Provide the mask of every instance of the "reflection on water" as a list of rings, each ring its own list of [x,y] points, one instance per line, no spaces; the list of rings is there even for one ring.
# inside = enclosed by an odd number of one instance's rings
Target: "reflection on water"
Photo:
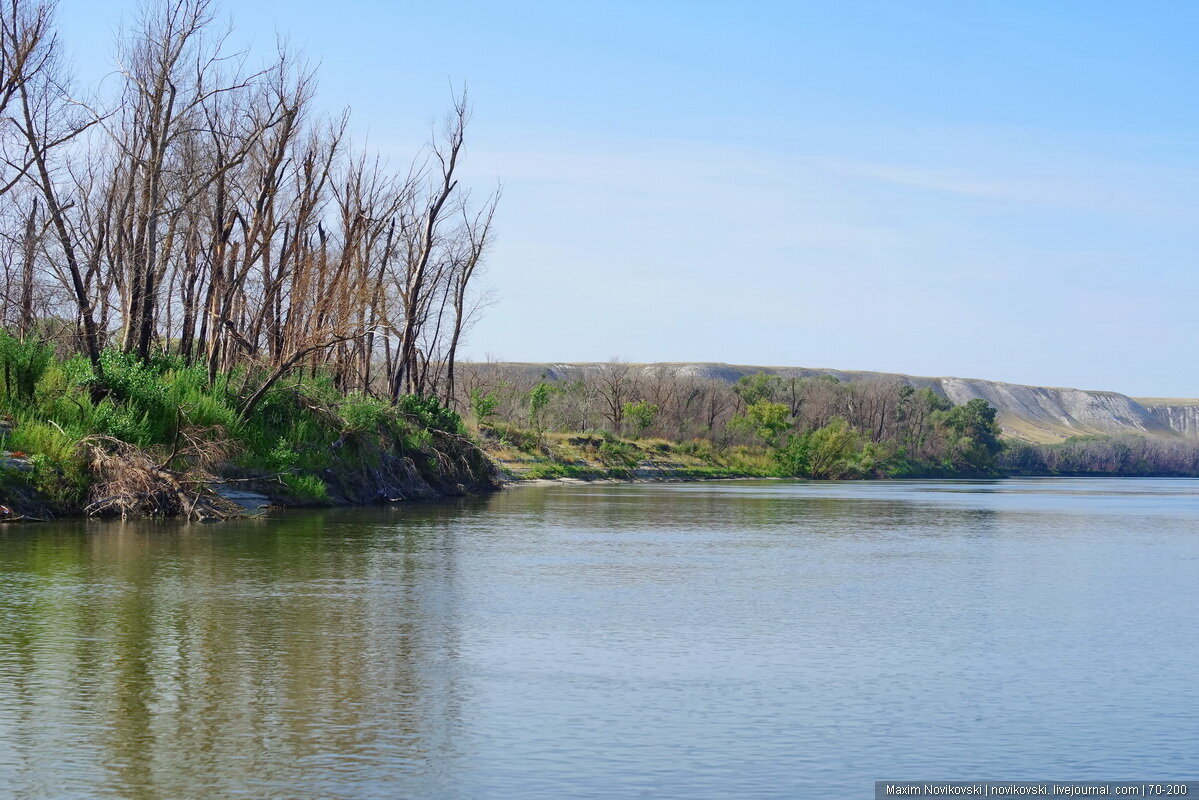
[[[773,482],[525,487],[482,499],[399,509],[299,514],[223,525],[80,523],[3,528],[0,537],[0,786],[18,798],[337,797],[859,797],[879,778],[1187,778],[1199,773],[1199,692],[1192,677],[1199,650],[1199,482],[1176,480],[824,483]]]
[[[382,514],[365,523],[299,514],[278,522],[216,526],[156,524],[98,524],[12,530],[0,550],[0,584],[5,602],[0,624],[0,725],[4,746],[0,767],[34,796],[132,795],[149,797],[302,795],[321,796],[388,794],[389,781],[400,780],[415,791],[454,767],[461,690],[456,668],[455,565],[449,508],[409,512],[402,525]],[[369,786],[356,785],[356,764],[372,763]]]

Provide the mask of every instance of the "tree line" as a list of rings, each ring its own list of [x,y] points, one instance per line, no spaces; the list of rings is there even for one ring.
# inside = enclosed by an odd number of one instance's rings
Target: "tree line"
[[[237,379],[242,413],[248,415],[289,371],[321,371],[343,392],[363,392],[393,401],[410,393],[451,399],[457,392],[454,362],[481,300],[473,285],[491,240],[498,191],[475,203],[459,179],[470,112],[465,92],[455,98],[444,125],[411,163],[396,168],[351,143],[348,113],[324,114],[315,102],[315,71],[284,44],[259,66],[230,46],[231,29],[217,22],[214,0],[165,0],[145,4],[116,43],[117,67],[101,89],[88,92],[67,71],[52,0],[6,0],[0,20],[0,324],[20,337],[44,338],[85,355],[103,392],[106,348],[144,360],[163,355],[204,369],[210,384]]]
[[[1076,437],[1060,443],[1037,445],[1013,441],[1007,442],[1000,459],[1000,466],[1009,474],[1086,476],[1091,475],[1159,476],[1199,476],[1199,442],[1185,439],[1152,438],[1133,435]]]
[[[959,407],[927,388],[918,389],[899,380],[840,381],[833,377],[784,377],[762,373],[733,382],[681,375],[667,368],[643,368],[617,361],[582,369],[565,380],[536,377],[501,364],[462,364],[456,404],[468,410],[483,429],[503,433],[513,426],[536,431],[578,432],[601,431],[611,435],[706,443],[718,451],[736,446],[762,446],[772,453],[782,474],[827,478],[921,475],[982,475],[995,473],[1001,444],[994,410],[980,399]]]

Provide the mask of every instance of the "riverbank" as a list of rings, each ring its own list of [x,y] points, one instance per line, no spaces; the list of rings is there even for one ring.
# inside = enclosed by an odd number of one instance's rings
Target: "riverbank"
[[[245,513],[236,493],[261,495],[277,506],[360,505],[489,491],[499,486],[497,469],[470,437],[460,417],[430,397],[400,396],[394,403],[361,393],[339,391],[334,375],[313,367],[273,383],[265,371],[239,369],[212,377],[203,366],[165,355],[144,360],[111,349],[102,354],[102,380],[86,359],[77,355],[59,359],[47,345],[0,337],[4,347],[0,394],[0,519],[86,516],[224,518]]]
[[[48,466],[43,454],[5,453],[0,458],[0,522],[35,521],[76,517],[179,517],[207,521],[245,516],[270,508],[312,508],[420,501],[490,492],[502,488],[502,476],[494,463],[468,439],[441,431],[427,431],[429,441],[414,449],[400,439],[381,437],[370,445],[371,455],[365,459],[360,449],[342,443],[343,455],[333,454],[317,474],[295,470],[269,473],[248,469],[231,460],[212,472],[193,468],[173,469],[163,464],[161,451],[145,450],[121,441],[89,437],[79,442],[79,450],[87,462],[82,491],[73,491],[67,498],[47,482],[65,476],[60,466]]]
[[[777,472],[768,452],[761,448],[741,447],[718,449],[707,442],[675,443],[660,439],[625,439],[601,433],[534,433],[517,429],[481,426],[475,435],[484,452],[495,462],[504,480],[517,483],[544,480],[578,480],[589,481],[612,480],[690,480],[773,477]]]
[[[1038,460],[995,439],[993,411],[975,404],[933,411],[926,435],[934,440],[925,457],[913,458],[902,442],[875,442],[839,417],[817,429],[797,433],[784,407],[755,402],[720,435],[683,441],[619,436],[609,431],[558,432],[494,420],[476,395],[469,424],[435,398],[407,394],[390,401],[365,393],[341,391],[339,376],[318,365],[298,369],[284,381],[264,371],[240,367],[214,377],[204,365],[167,355],[143,359],[111,349],[102,352],[102,380],[88,360],[78,355],[59,357],[47,344],[0,335],[0,521],[79,516],[230,518],[260,507],[357,506],[487,492],[505,483],[544,480],[690,480],[773,477],[842,478],[988,477],[1010,472],[1051,475],[1078,464],[1105,469],[1144,469],[1147,461],[1136,447],[1119,441],[1116,453],[1137,457],[1101,460],[1100,442],[1059,445]],[[1002,449],[1013,463],[997,466],[995,457]]]

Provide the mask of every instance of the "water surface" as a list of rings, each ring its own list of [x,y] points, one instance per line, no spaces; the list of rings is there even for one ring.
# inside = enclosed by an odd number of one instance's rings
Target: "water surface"
[[[871,796],[874,779],[1185,779],[1199,773],[1199,480],[1089,480],[861,483],[722,482],[686,484],[521,487],[487,498],[393,509],[306,513],[220,525],[72,523],[0,528],[0,795],[18,798],[624,798],[850,798]]]

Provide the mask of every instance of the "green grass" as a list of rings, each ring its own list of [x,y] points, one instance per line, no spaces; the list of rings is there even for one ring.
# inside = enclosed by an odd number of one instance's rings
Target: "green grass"
[[[29,454],[33,472],[0,471],[0,492],[35,491],[54,512],[78,511],[85,502],[90,482],[82,441],[89,436],[111,437],[167,458],[185,435],[221,445],[229,454],[223,468],[239,475],[279,476],[290,497],[307,505],[330,503],[329,488],[319,476],[338,468],[346,474],[367,472],[389,452],[412,458],[420,469],[436,476],[440,466],[433,447],[457,446],[465,429],[458,415],[429,398],[405,397],[397,406],[362,394],[341,395],[327,375],[305,375],[304,380],[282,381],[266,394],[252,415],[240,417],[239,403],[262,376],[239,371],[210,385],[203,368],[174,357],[155,357],[146,362],[112,349],[102,353],[103,382],[82,356],[57,357],[47,344],[20,340],[0,331],[0,413],[10,418],[14,428],[3,443],[5,449]],[[433,429],[449,434],[437,440]]]
[[[618,438],[610,433],[549,432],[539,435],[537,446],[530,446],[536,433],[503,423],[488,423],[481,427],[481,435],[492,455],[520,479],[631,479],[641,472],[663,478],[697,479],[777,476],[777,467],[768,450],[762,447],[718,448],[706,439],[679,443],[661,439],[630,440]]]
[[[522,474],[522,478],[531,480],[542,479],[573,478],[586,480],[607,477],[604,471],[580,465],[552,462],[533,466]]]
[[[326,505],[330,503],[327,487],[321,479],[314,475],[284,475],[280,479],[294,500],[303,505]]]

